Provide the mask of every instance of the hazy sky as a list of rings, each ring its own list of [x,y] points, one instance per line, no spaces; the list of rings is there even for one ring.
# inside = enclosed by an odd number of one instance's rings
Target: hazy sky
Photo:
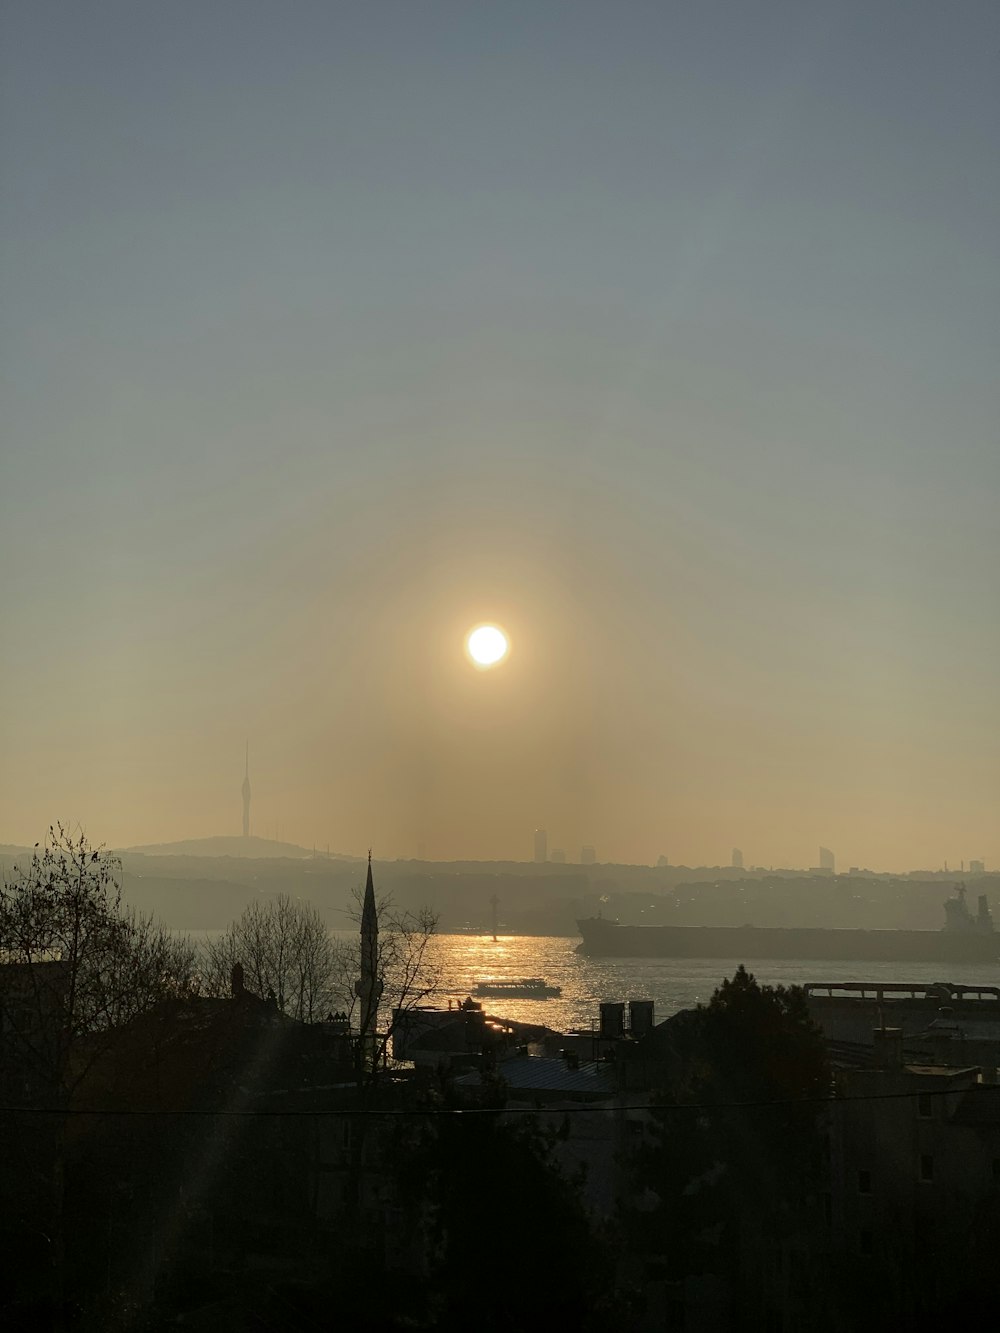
[[[383,856],[529,857],[535,824],[574,858],[590,842],[601,859],[719,863],[739,844],[748,863],[814,865],[820,841],[847,863],[896,868],[1000,855],[1000,180],[1000,12],[991,0],[462,2],[294,0],[9,0],[0,27],[3,462],[0,483],[2,654],[0,841],[33,841],[57,818],[114,845],[239,831],[243,746],[250,736],[254,832]],[[503,668],[476,674],[462,655],[462,632],[489,618],[507,626],[515,649]]]

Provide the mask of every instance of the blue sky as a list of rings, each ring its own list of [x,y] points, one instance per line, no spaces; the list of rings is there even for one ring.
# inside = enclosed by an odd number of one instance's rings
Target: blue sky
[[[1000,855],[997,374],[1000,205],[997,170],[999,22],[989,3],[627,3],[36,3],[6,5],[2,21],[2,378],[6,440],[0,484],[5,666],[1,840],[33,840],[53,818],[79,820],[98,841],[133,842],[238,829],[241,746],[251,735],[258,831],[387,854],[528,855],[534,824],[572,852],[585,841],[614,859],[719,861],[738,843],[752,864],[810,864],[820,841],[854,864],[897,866]],[[503,618],[517,649],[504,670],[469,679],[459,646],[465,626]]]

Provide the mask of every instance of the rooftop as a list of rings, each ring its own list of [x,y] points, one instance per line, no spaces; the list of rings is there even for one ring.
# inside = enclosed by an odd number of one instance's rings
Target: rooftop
[[[962,1097],[952,1117],[952,1122],[965,1125],[1000,1125],[1000,1084],[985,1084],[967,1090]]]
[[[586,1063],[572,1069],[565,1059],[533,1056],[516,1056],[499,1063],[497,1073],[504,1081],[511,1092],[521,1091],[566,1093],[604,1099],[612,1095],[617,1090],[613,1070],[608,1064]],[[477,1071],[456,1078],[457,1086],[473,1087],[480,1086],[482,1079]]]

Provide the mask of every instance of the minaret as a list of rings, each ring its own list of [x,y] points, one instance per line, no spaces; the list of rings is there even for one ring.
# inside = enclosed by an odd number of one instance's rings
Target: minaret
[[[249,838],[250,832],[250,808],[251,790],[249,778],[248,763],[248,743],[247,741],[245,775],[242,787],[243,813],[243,838]]]
[[[361,1040],[361,1047],[367,1062],[373,1059],[379,1002],[384,988],[382,979],[378,976],[378,921],[373,882],[370,849],[361,923],[361,975],[355,986],[355,993],[360,1002],[359,1028]]]

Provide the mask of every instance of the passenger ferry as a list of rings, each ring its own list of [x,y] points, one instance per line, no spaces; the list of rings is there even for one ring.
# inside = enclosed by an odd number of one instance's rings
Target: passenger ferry
[[[523,978],[504,980],[485,979],[479,982],[472,993],[478,996],[543,999],[561,996],[561,987],[548,985],[543,978]]]

